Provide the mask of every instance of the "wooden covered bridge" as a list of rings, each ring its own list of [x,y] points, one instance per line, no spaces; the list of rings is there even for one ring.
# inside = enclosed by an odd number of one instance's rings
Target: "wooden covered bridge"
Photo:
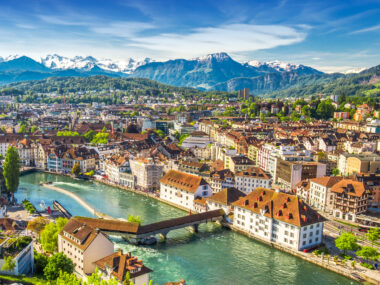
[[[140,225],[136,223],[126,222],[127,221],[101,219],[82,217],[76,217],[74,218],[84,222],[91,227],[96,228],[110,235],[120,236],[129,242],[137,244],[144,243],[153,236],[160,234],[165,240],[168,233],[173,230],[188,227],[192,227],[196,233],[198,230],[198,226],[202,223],[221,221],[225,218],[225,213],[222,209],[215,210],[206,212],[162,221],[146,225]]]

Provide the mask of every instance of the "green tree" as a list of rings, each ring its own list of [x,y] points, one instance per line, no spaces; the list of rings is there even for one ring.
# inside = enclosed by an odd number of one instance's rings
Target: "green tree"
[[[73,167],[72,168],[72,173],[77,176],[80,174],[80,164],[78,163],[74,163]]]
[[[32,133],[36,133],[34,132],[38,131],[39,128],[38,127],[34,125],[34,126],[31,127],[30,132]]]
[[[96,144],[106,144],[108,143],[109,135],[109,134],[105,132],[101,132],[97,134],[96,134],[91,142],[91,143]]]
[[[61,270],[64,274],[66,272],[71,274],[72,273],[74,269],[74,265],[71,259],[66,256],[63,253],[59,252],[61,253],[57,253],[50,257],[46,266],[44,269],[44,275],[47,280],[55,280],[59,277]]]
[[[5,179],[5,182],[7,190],[12,196],[12,202],[14,202],[14,193],[17,191],[19,183],[20,169],[20,158],[17,149],[12,146],[8,148],[3,166],[3,175]]]
[[[331,103],[329,100],[325,100],[321,102],[318,105],[316,112],[317,118],[322,119],[328,119],[333,117],[333,114],[335,110],[335,108]]]
[[[6,271],[12,272],[15,268],[16,267],[16,263],[13,259],[12,256],[9,256],[5,257],[3,266],[2,266],[1,270]]]
[[[99,271],[97,267],[92,275],[87,278],[87,282],[84,284],[89,285],[117,285],[120,283],[114,278],[113,278],[107,281],[102,280],[102,275]]]
[[[140,216],[136,216],[130,215],[128,217],[128,222],[137,223],[141,225],[142,224],[142,220]]]
[[[46,266],[48,262],[48,258],[47,256],[42,254],[35,251],[34,254],[34,255],[35,273],[38,274],[42,275],[44,273],[43,271]]]
[[[338,249],[343,250],[344,254],[346,254],[346,251],[349,250],[355,250],[358,248],[357,239],[352,233],[347,232],[343,232],[339,237],[335,239],[335,244]]]
[[[374,243],[374,242],[378,240],[380,237],[380,231],[378,227],[374,227],[369,229],[368,233],[365,234],[365,235],[370,242],[371,240],[372,247]]]
[[[376,259],[376,258],[378,255],[377,250],[372,247],[367,246],[363,246],[362,248],[355,252],[357,256],[365,258],[367,263],[369,259]]]
[[[59,276],[56,280],[55,283],[57,285],[82,285],[82,280],[77,278],[75,274],[60,271]]]
[[[84,134],[85,139],[89,142],[91,142],[94,138],[96,134],[96,132],[92,130],[89,130],[88,132]]]
[[[27,126],[24,124],[23,123],[20,127],[19,131],[17,132],[20,133],[26,133],[27,131]]]
[[[53,252],[57,251],[58,247],[58,235],[67,222],[67,219],[63,218],[58,218],[54,222],[50,223],[45,226],[44,230],[41,231],[41,244],[43,249],[47,252],[53,253]]]
[[[335,176],[339,176],[340,174],[340,170],[338,168],[334,168],[332,171],[332,174]]]
[[[165,136],[165,134],[162,130],[158,129],[154,131],[156,132],[155,133],[161,137],[162,138],[166,137]]]

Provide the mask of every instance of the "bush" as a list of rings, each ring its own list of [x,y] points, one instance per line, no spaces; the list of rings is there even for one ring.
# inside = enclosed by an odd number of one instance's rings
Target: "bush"
[[[41,275],[44,273],[44,269],[47,265],[48,261],[48,257],[35,251],[34,252],[34,257],[35,269],[35,273]]]
[[[373,269],[375,268],[370,264],[363,262],[359,264],[364,267],[372,270]]]
[[[61,270],[64,274],[66,272],[71,274],[72,273],[74,269],[74,265],[71,259],[67,257],[62,253],[57,253],[49,258],[46,266],[43,271],[44,275],[47,280],[56,280],[59,276]]]
[[[317,249],[313,251],[313,254],[317,255],[317,256],[321,254],[321,252]]]
[[[32,203],[29,201],[25,199],[25,200],[22,201],[23,204],[25,208],[30,214],[34,214],[36,211],[36,210]]]

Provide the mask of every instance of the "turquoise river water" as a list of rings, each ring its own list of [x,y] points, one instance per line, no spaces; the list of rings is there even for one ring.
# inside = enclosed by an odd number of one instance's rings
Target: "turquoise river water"
[[[149,246],[136,246],[128,244],[117,238],[113,238],[117,248],[121,248],[126,251],[130,251],[154,271],[151,276],[155,284],[164,284],[169,281],[178,281],[182,278],[186,280],[188,285],[211,285],[216,284],[220,285],[279,284],[313,285],[332,284],[359,284],[351,280],[307,262],[234,232],[223,229],[213,224],[205,224],[200,226],[200,232],[195,234],[185,229],[169,232],[167,242]],[[27,197],[37,208],[42,203],[50,206],[53,200],[57,200],[74,215],[93,216],[74,200],[65,195],[38,185],[42,181],[53,181],[56,186],[72,191],[100,211],[117,218],[126,218],[129,214],[141,216],[144,224],[180,216],[187,215],[187,213],[150,198],[91,181],[83,181],[50,174],[38,173],[33,173],[21,177],[20,186],[16,196],[19,201]]]

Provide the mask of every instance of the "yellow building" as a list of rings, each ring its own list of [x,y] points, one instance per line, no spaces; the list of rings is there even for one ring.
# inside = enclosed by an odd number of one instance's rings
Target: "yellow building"
[[[346,167],[347,175],[350,175],[356,173],[379,173],[380,171],[380,158],[379,156],[374,154],[375,155],[361,156],[356,156],[348,157],[347,160],[347,165]]]
[[[256,166],[257,164],[257,159],[259,148],[257,145],[254,145],[252,144],[248,146],[248,158],[252,160],[255,164]]]

